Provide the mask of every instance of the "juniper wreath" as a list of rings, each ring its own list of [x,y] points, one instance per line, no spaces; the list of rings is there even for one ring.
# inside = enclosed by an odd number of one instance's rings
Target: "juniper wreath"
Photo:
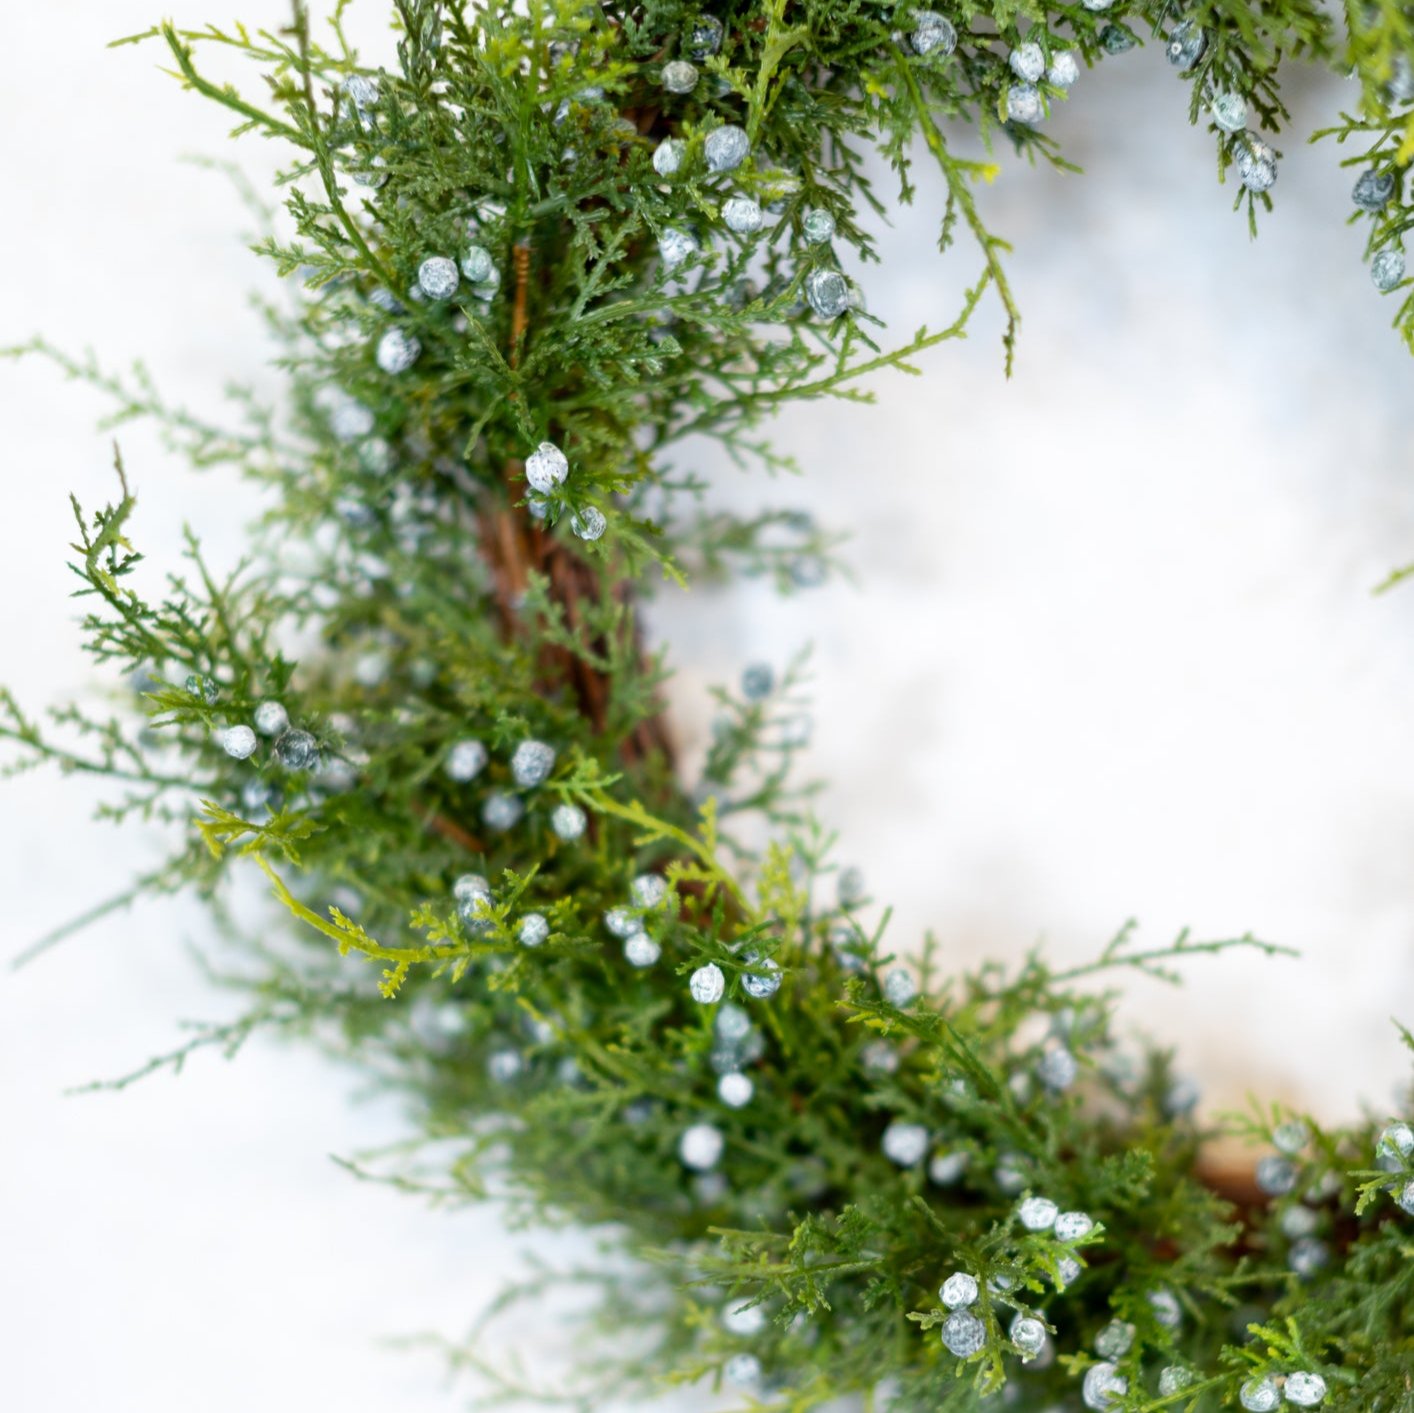
[[[226,880],[259,869],[300,928],[239,938],[243,1019],[203,1029],[141,1074],[268,1029],[310,1036],[403,1093],[427,1153],[387,1176],[453,1199],[475,1199],[491,1179],[521,1215],[605,1226],[622,1253],[575,1277],[601,1291],[592,1328],[610,1328],[563,1402],[615,1408],[671,1379],[716,1381],[738,1405],[803,1411],[849,1395],[876,1409],[1103,1408],[1414,1410],[1414,1129],[1387,1114],[1336,1131],[1277,1108],[1221,1120],[1220,1129],[1268,1145],[1254,1175],[1218,1169],[1169,1054],[1121,1046],[1110,1025],[1111,975],[1259,942],[1248,937],[1141,950],[1125,928],[1089,966],[1058,971],[1040,955],[950,976],[931,950],[900,962],[862,921],[862,880],[837,868],[792,767],[802,742],[799,672],[753,668],[726,692],[701,787],[680,781],[659,699],[665,660],[644,650],[638,616],[656,581],[765,571],[789,591],[831,571],[830,538],[801,514],[740,519],[699,509],[700,482],[670,461],[690,434],[715,437],[745,464],[788,465],[762,426],[787,399],[866,396],[860,380],[963,333],[984,299],[1005,307],[1009,360],[1017,321],[1003,256],[975,200],[987,164],[958,154],[959,133],[1062,164],[1043,120],[1085,68],[1153,41],[1184,80],[1246,219],[1271,206],[1287,55],[1355,70],[1354,108],[1322,135],[1348,144],[1373,279],[1414,347],[1414,305],[1400,244],[1413,219],[1404,171],[1414,147],[1414,17],[1404,0],[1348,3],[1340,18],[1315,0],[949,4],[941,13],[880,0],[396,2],[397,65],[373,73],[350,51],[342,0],[315,25],[301,4],[281,31],[148,32],[184,86],[232,111],[239,133],[284,144],[283,215],[257,247],[298,290],[266,311],[289,377],[287,410],[245,404],[231,429],[165,405],[151,385],[30,345],[113,394],[118,417],[155,416],[197,465],[229,464],[273,490],[246,564],[219,580],[188,542],[189,571],[145,586],[128,483],[96,514],[75,506],[87,649],[131,686],[111,715],[68,706],[41,718],[2,698],[14,769],[45,762],[114,781],[113,822],[173,824],[179,841],[165,864],[78,922],[93,922],[145,891],[198,890],[230,933]],[[978,273],[953,321],[890,348],[837,259],[873,254],[859,212],[884,209],[864,157],[873,148],[912,200],[916,159],[945,207],[938,243],[971,245]],[[453,1352],[511,1400],[552,1396],[493,1366],[476,1331]],[[207,75],[210,51],[236,51],[262,70],[258,97]]]

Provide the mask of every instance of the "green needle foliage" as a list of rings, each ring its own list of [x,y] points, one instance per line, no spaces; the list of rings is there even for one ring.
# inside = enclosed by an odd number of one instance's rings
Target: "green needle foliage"
[[[76,516],[74,559],[88,650],[131,689],[109,716],[69,707],[40,720],[0,695],[14,770],[45,762],[114,782],[106,816],[177,824],[181,841],[167,861],[77,927],[151,890],[198,889],[228,928],[226,880],[261,870],[298,938],[244,937],[246,1016],[196,1032],[140,1072],[179,1067],[197,1049],[233,1051],[260,1028],[310,1035],[406,1094],[424,1148],[382,1177],[456,1201],[496,1187],[527,1220],[605,1224],[641,1265],[538,1277],[505,1303],[573,1282],[599,1291],[603,1338],[569,1404],[593,1409],[673,1380],[726,1380],[748,1405],[799,1411],[858,1394],[874,1409],[1073,1408],[1258,1408],[1269,1397],[1384,1413],[1414,1411],[1414,1134],[1380,1116],[1336,1132],[1278,1111],[1228,1120],[1225,1133],[1276,1145],[1251,1180],[1214,1166],[1171,1057],[1114,1035],[1109,978],[1130,969],[1165,977],[1191,955],[1267,945],[1248,937],[1137,950],[1127,926],[1089,967],[1057,972],[1041,957],[950,975],[933,954],[899,965],[862,921],[858,878],[837,872],[792,765],[808,733],[802,664],[725,692],[702,788],[683,785],[660,714],[664,664],[643,650],[638,615],[657,582],[764,573],[789,592],[832,572],[832,539],[796,512],[740,519],[701,508],[702,483],[670,460],[685,437],[706,434],[767,471],[791,466],[762,425],[787,399],[868,396],[863,379],[966,332],[981,301],[1001,302],[1009,360],[1018,327],[1001,238],[984,223],[977,139],[1063,165],[1042,119],[1065,96],[1067,53],[1083,68],[1157,40],[1192,87],[1192,119],[1211,128],[1222,178],[1262,171],[1256,134],[1282,131],[1281,66],[1297,55],[1358,73],[1357,106],[1332,129],[1383,199],[1353,206],[1374,254],[1395,250],[1413,221],[1404,170],[1414,150],[1414,26],[1400,0],[1350,6],[1344,24],[1313,0],[1197,0],[1185,10],[1147,4],[950,4],[942,15],[876,0],[469,4],[396,0],[397,65],[370,73],[346,43],[341,0],[317,37],[302,5],[281,32],[159,27],[146,34],[185,86],[233,113],[236,134],[282,145],[284,215],[257,247],[299,290],[294,309],[269,310],[292,392],[288,416],[240,398],[241,426],[218,428],[164,402],[142,369],[124,379],[37,342],[29,347],[113,395],[117,421],[152,416],[197,465],[231,464],[276,492],[244,565],[217,580],[190,539],[184,572],[154,584],[134,540],[135,501],[120,463],[114,503]],[[860,213],[910,199],[925,180],[944,206],[938,244],[971,248],[976,271],[952,322],[891,346],[839,270],[838,254],[876,258]],[[252,60],[264,81],[241,91],[207,76],[212,49]],[[477,1335],[451,1353],[522,1399],[538,1391],[488,1363]],[[1039,45],[1044,73],[1028,93],[1007,58],[1022,42]],[[562,449],[569,473],[528,484],[540,442]],[[946,1309],[938,1288],[954,1272],[976,1278],[973,1303]],[[1249,220],[1273,198],[1260,179],[1236,188]],[[1398,327],[1414,343],[1414,297],[1396,298]],[[549,770],[527,770],[525,742],[551,747]],[[897,178],[895,193],[876,191],[871,150]]]

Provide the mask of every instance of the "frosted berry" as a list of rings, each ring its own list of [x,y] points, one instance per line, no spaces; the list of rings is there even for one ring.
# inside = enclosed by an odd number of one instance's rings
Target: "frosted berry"
[[[1158,1384],[1158,1394],[1166,1397],[1183,1391],[1192,1384],[1194,1376],[1191,1371],[1180,1366],[1167,1366],[1160,1373]]]
[[[1179,22],[1169,34],[1166,47],[1166,55],[1170,64],[1181,70],[1191,69],[1207,47],[1207,33],[1194,19],[1187,19]]]
[[[678,1149],[680,1159],[684,1166],[697,1171],[707,1171],[715,1167],[720,1160],[724,1147],[724,1136],[715,1126],[707,1123],[700,1123],[687,1128],[680,1137]]]
[[[745,130],[739,126],[729,124],[713,129],[706,137],[703,150],[708,169],[714,173],[723,173],[735,170],[743,163],[750,151],[749,139]]]
[[[699,252],[700,246],[696,238],[690,233],[676,228],[668,227],[660,235],[658,243],[660,255],[665,266],[673,270]]]
[[[461,259],[461,272],[474,285],[484,285],[493,280],[497,273],[494,260],[490,252],[480,245],[473,244],[467,248]]]
[[[714,1004],[722,998],[725,988],[725,980],[723,972],[715,963],[708,963],[694,970],[689,980],[689,990],[693,1000],[701,1004]]]
[[[1279,1154],[1272,1154],[1263,1158],[1257,1163],[1255,1171],[1255,1181],[1261,1191],[1270,1196],[1279,1196],[1287,1194],[1294,1189],[1297,1179],[1297,1170],[1289,1159]]]
[[[529,913],[522,918],[517,931],[517,936],[520,943],[527,947],[537,947],[543,944],[549,936],[549,924],[545,917],[538,913]]]
[[[1278,1408],[1281,1401],[1281,1393],[1274,1381],[1269,1377],[1250,1379],[1243,1384],[1239,1392],[1239,1400],[1242,1407],[1250,1413],[1269,1413]]]
[[[843,971],[853,974],[865,970],[867,963],[868,940],[850,926],[842,924],[831,929],[828,940],[830,948],[836,962]]]
[[[1046,1088],[1054,1092],[1060,1092],[1070,1087],[1077,1078],[1078,1066],[1073,1054],[1064,1045],[1052,1044],[1046,1049],[1036,1067],[1037,1077]]]
[[[759,970],[743,973],[742,980],[743,989],[754,999],[768,999],[780,989],[781,979],[778,964],[772,959],[768,958],[758,961],[758,953],[749,953],[746,959],[749,963],[757,966]]]
[[[500,792],[495,792],[487,796],[482,806],[481,817],[487,828],[498,832],[507,830],[515,826],[523,815],[524,809],[521,801],[516,796]]]
[[[1383,1129],[1377,1142],[1376,1153],[1378,1157],[1393,1156],[1403,1159],[1414,1152],[1414,1129],[1404,1122],[1397,1122]]]
[[[546,441],[540,443],[536,450],[527,457],[525,463],[525,476],[528,483],[534,490],[546,495],[551,494],[566,481],[569,471],[568,460],[560,449],[553,443]]]
[[[189,695],[200,698],[208,704],[212,704],[218,699],[220,692],[218,684],[211,678],[201,674],[194,673],[187,676],[184,683],[184,688]]]
[[[342,86],[345,94],[361,114],[377,105],[379,98],[379,88],[376,80],[366,75],[354,74],[345,79]]]
[[[1078,1260],[1067,1253],[1057,1259],[1057,1288],[1063,1290],[1075,1282],[1083,1273],[1084,1268]]]
[[[1067,1242],[1077,1240],[1087,1235],[1093,1230],[1094,1224],[1093,1220],[1087,1213],[1076,1211],[1060,1213],[1056,1218],[1054,1228],[1057,1239]]]
[[[237,760],[247,760],[257,748],[257,739],[255,731],[248,725],[240,724],[226,728],[221,737],[222,748],[227,755]]]
[[[1178,1327],[1182,1320],[1182,1311],[1178,1300],[1173,1291],[1167,1288],[1161,1288],[1147,1293],[1147,1298],[1157,1323],[1166,1328],[1173,1329]]]
[[[841,906],[847,908],[856,906],[863,902],[867,895],[867,886],[864,874],[860,868],[851,866],[844,869],[839,874],[836,886],[838,899]]]
[[[456,291],[460,279],[456,262],[445,256],[431,256],[424,260],[418,268],[417,287],[430,300],[449,300]]]
[[[375,424],[374,413],[355,399],[342,397],[337,399],[329,412],[329,426],[335,437],[343,442],[353,442],[368,436],[372,431]]]
[[[720,1040],[714,1046],[709,1055],[709,1063],[714,1072],[719,1075],[741,1070],[746,1066],[761,1058],[765,1048],[765,1042],[761,1035],[753,1031],[740,1042]]]
[[[281,735],[287,728],[289,723],[288,713],[281,703],[274,701],[266,701],[259,704],[255,710],[253,719],[257,731],[268,737]]]
[[[1213,98],[1209,108],[1214,122],[1222,130],[1230,134],[1245,131],[1248,111],[1245,96],[1235,92],[1222,92]]]
[[[385,184],[388,178],[386,159],[380,154],[373,157],[368,169],[354,170],[350,174],[355,184],[362,187],[376,189]]]
[[[1188,1078],[1179,1078],[1171,1084],[1163,1097],[1162,1104],[1163,1112],[1171,1119],[1185,1116],[1194,1110],[1201,1097],[1201,1093],[1196,1083]]]
[[[1392,290],[1400,284],[1405,274],[1405,256],[1400,248],[1387,248],[1378,252],[1372,259],[1370,269],[1371,279],[1377,290],[1383,293]]]
[[[922,1160],[927,1151],[928,1143],[928,1131],[924,1126],[896,1119],[888,1125],[884,1132],[881,1145],[884,1155],[891,1161],[901,1167],[913,1166]]]
[[[928,1167],[929,1180],[940,1186],[948,1186],[957,1182],[966,1170],[971,1156],[965,1151],[939,1152],[930,1159]]]
[[[699,75],[696,66],[686,60],[675,60],[664,65],[661,76],[661,82],[664,89],[673,94],[682,95],[690,93],[697,85]]]
[[[743,696],[749,700],[760,701],[769,696],[774,688],[774,673],[770,665],[763,663],[756,663],[748,666],[742,673],[741,688]]]
[[[1289,1155],[1299,1153],[1309,1140],[1310,1134],[1305,1124],[1297,1119],[1279,1124],[1272,1134],[1273,1145],[1282,1153]]]
[[[579,839],[584,833],[588,823],[584,811],[578,806],[567,802],[556,806],[551,815],[550,821],[552,830],[560,839],[569,842]]]
[[[725,1177],[719,1172],[697,1173],[692,1179],[692,1190],[699,1204],[709,1206],[718,1204],[725,1200],[729,1187]]]
[[[1352,201],[1360,209],[1374,213],[1382,211],[1395,192],[1396,178],[1392,172],[1370,169],[1361,173],[1352,190]]]
[[[318,745],[315,737],[309,732],[297,729],[285,731],[276,741],[274,748],[275,754],[281,765],[290,770],[304,770],[316,765],[318,758]]]
[[[1115,1400],[1128,1392],[1128,1380],[1117,1372],[1115,1365],[1105,1360],[1092,1366],[1086,1371],[1082,1385],[1082,1399],[1087,1408],[1099,1410],[1109,1408]]]
[[[1069,89],[1079,78],[1079,64],[1074,52],[1069,50],[1053,53],[1046,74],[1047,81],[1060,89]]]
[[[898,1008],[908,1007],[916,998],[919,990],[917,981],[910,972],[902,968],[892,969],[885,977],[882,988],[885,999],[892,1005]]]
[[[935,55],[944,59],[954,51],[957,41],[957,32],[953,24],[943,15],[930,11],[915,11],[913,18],[915,28],[909,37],[910,46],[921,56]]]
[[[487,1073],[492,1080],[499,1083],[507,1083],[519,1076],[523,1068],[523,1060],[519,1053],[513,1050],[497,1050],[490,1055],[487,1062]]]
[[[1136,1331],[1134,1325],[1118,1320],[1113,1320],[1103,1327],[1095,1337],[1095,1350],[1105,1359],[1118,1360],[1128,1353],[1134,1342]]]
[[[754,1092],[754,1084],[750,1077],[739,1072],[730,1072],[719,1077],[717,1088],[719,1099],[730,1108],[741,1108],[749,1102]]]
[[[1042,1197],[1031,1197],[1024,1200],[1018,1208],[1018,1216],[1023,1226],[1030,1231],[1037,1232],[1049,1230],[1054,1227],[1058,1214],[1057,1204],[1049,1199]]]
[[[1270,189],[1278,176],[1275,150],[1257,135],[1249,130],[1235,145],[1234,160],[1241,184],[1248,190],[1259,194]]]
[[[659,907],[667,897],[668,887],[666,880],[659,875],[651,873],[645,873],[637,876],[630,885],[630,893],[634,902],[638,907],[647,909]]]
[[[1026,83],[1034,83],[1041,78],[1046,69],[1046,61],[1044,53],[1040,45],[1033,42],[1026,42],[1012,50],[1008,59],[1009,66],[1016,77]]]
[[[1328,1264],[1330,1255],[1329,1249],[1325,1242],[1315,1237],[1306,1237],[1294,1242],[1288,1254],[1288,1264],[1291,1270],[1303,1279],[1309,1279]]]
[[[375,358],[378,367],[387,374],[398,375],[410,369],[421,354],[421,343],[416,337],[400,329],[394,328],[386,331],[380,338],[376,347]]]
[[[692,22],[688,34],[688,46],[691,57],[696,60],[704,60],[713,56],[720,51],[723,39],[724,29],[722,22],[713,16],[704,15],[696,17]]]
[[[1006,115],[1008,120],[1025,124],[1034,124],[1044,117],[1044,104],[1039,90],[1034,84],[1024,83],[1011,86],[1006,93]]]
[[[1299,1205],[1284,1208],[1277,1222],[1283,1234],[1292,1239],[1297,1239],[1313,1234],[1319,1224],[1318,1214],[1307,1207]]]
[[[590,542],[596,541],[603,536],[607,528],[607,519],[597,507],[588,506],[571,514],[570,520],[571,528],[574,534],[581,539]]]
[[[1023,1360],[1029,1360],[1040,1354],[1045,1347],[1047,1336],[1046,1326],[1039,1319],[1018,1314],[1013,1320],[1009,1329],[1009,1337],[1012,1343],[1019,1351]]]
[[[801,224],[802,235],[808,244],[823,244],[828,242],[834,237],[837,228],[834,216],[827,210],[820,208],[811,208],[804,213]]]
[[[753,1022],[745,1009],[738,1005],[729,1002],[722,1005],[715,1017],[714,1028],[716,1035],[722,1040],[730,1044],[736,1044],[745,1040],[753,1031]]]
[[[831,269],[818,269],[811,272],[805,283],[806,298],[813,311],[822,318],[836,318],[848,309],[850,301],[848,283],[839,271]]]
[[[492,896],[489,882],[483,875],[468,873],[458,876],[453,885],[453,896],[459,902],[478,897],[488,899]]]
[[[448,753],[444,768],[448,777],[457,783],[467,783],[476,777],[487,763],[488,755],[485,747],[479,740],[468,738],[454,743]]]
[[[493,266],[486,279],[472,285],[472,292],[475,297],[484,301],[489,301],[493,299],[501,284],[501,275],[499,270]]]
[[[1107,24],[1100,33],[1100,44],[1107,54],[1116,55],[1126,52],[1135,47],[1137,41],[1131,33],[1118,24]]]
[[[1027,1185],[1027,1173],[1021,1165],[1020,1156],[1014,1153],[1005,1153],[992,1174],[994,1180],[1003,1193],[1010,1195],[1021,1192]]]
[[[747,235],[753,234],[761,228],[764,218],[762,210],[758,202],[751,198],[739,196],[727,200],[722,209],[722,217],[728,228],[736,234]]]
[[[1407,1213],[1414,1215],[1414,1180],[1403,1185],[1396,1198],[1397,1204]]]
[[[652,156],[652,164],[656,172],[661,176],[671,176],[679,170],[686,151],[686,144],[679,139],[665,138],[659,143]]]
[[[654,965],[661,955],[661,946],[644,932],[639,932],[630,935],[625,941],[624,952],[626,960],[633,966],[641,969]]]
[[[490,886],[485,877],[477,874],[463,874],[453,884],[453,895],[458,915],[464,924],[472,931],[478,933],[487,931],[493,923],[488,914],[493,902]]]
[[[975,1303],[979,1294],[978,1282],[970,1273],[958,1272],[949,1276],[940,1287],[940,1300],[946,1308],[953,1310],[967,1307]]]
[[[511,763],[511,771],[516,784],[524,788],[534,788],[544,783],[553,769],[556,757],[555,749],[543,741],[531,739],[520,743],[514,752]]]
[[[723,1367],[723,1378],[725,1382],[737,1387],[750,1387],[759,1383],[762,1373],[761,1361],[754,1355],[749,1353],[741,1353],[731,1357]]]
[[[1284,1395],[1287,1401],[1301,1407],[1315,1407],[1326,1397],[1327,1388],[1323,1376],[1305,1371],[1291,1373],[1287,1377],[1284,1389]]]
[[[955,1310],[945,1320],[941,1329],[941,1338],[944,1345],[953,1355],[961,1359],[970,1358],[982,1350],[986,1342],[986,1329],[982,1320],[968,1310]]]
[[[626,939],[643,930],[641,922],[636,913],[625,907],[615,907],[606,912],[603,919],[605,925],[610,932],[621,939]]]

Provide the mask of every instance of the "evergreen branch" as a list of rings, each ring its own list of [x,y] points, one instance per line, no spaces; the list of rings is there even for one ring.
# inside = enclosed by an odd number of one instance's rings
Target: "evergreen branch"
[[[71,1096],[102,1092],[120,1092],[160,1071],[170,1070],[174,1078],[180,1075],[189,1059],[200,1051],[216,1049],[228,1060],[235,1057],[255,1032],[265,1026],[289,1026],[301,1017],[275,1009],[260,1009],[229,1023],[193,1023],[196,1034],[175,1049],[154,1057],[141,1066],[115,1079],[92,1081],[67,1091]]]
[[[898,65],[899,80],[908,94],[926,144],[938,165],[947,186],[950,200],[961,213],[986,262],[988,276],[995,285],[1008,319],[1004,340],[1006,374],[1011,374],[1020,313],[1013,297],[999,253],[1010,249],[1008,244],[988,231],[982,221],[969,183],[977,175],[991,181],[996,168],[956,158],[950,153],[940,130],[925,100],[912,69],[900,59]]]
[[[1110,942],[1097,960],[1048,974],[1050,983],[1057,986],[1119,968],[1137,970],[1157,979],[1176,983],[1177,975],[1160,965],[1167,961],[1201,955],[1215,955],[1242,948],[1257,950],[1267,956],[1299,957],[1299,953],[1293,948],[1261,941],[1249,933],[1235,938],[1192,943],[1188,929],[1182,929],[1174,942],[1162,947],[1134,953],[1125,953],[1123,949],[1137,924],[1132,918]]]
[[[277,119],[272,115],[242,99],[233,87],[218,85],[208,80],[196,69],[190,45],[184,41],[183,34],[170,23],[164,23],[155,30],[113,42],[117,45],[139,42],[147,38],[161,36],[179,67],[177,77],[181,78],[184,86],[244,118],[248,127],[262,129],[268,136],[277,137],[298,146],[305,145],[304,135],[296,128]],[[201,37],[218,37],[213,33]]]

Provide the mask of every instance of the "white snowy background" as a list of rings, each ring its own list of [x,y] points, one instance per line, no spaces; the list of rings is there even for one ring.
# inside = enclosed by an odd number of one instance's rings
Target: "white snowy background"
[[[1043,944],[1060,958],[1086,958],[1131,914],[1154,944],[1190,925],[1200,937],[1252,931],[1302,950],[1300,962],[1234,957],[1195,965],[1182,992],[1136,984],[1125,1014],[1181,1048],[1214,1109],[1254,1092],[1340,1118],[1362,1100],[1383,1112],[1405,1067],[1388,1016],[1414,1020],[1414,592],[1370,595],[1388,568],[1414,557],[1410,368],[1364,271],[1335,152],[1287,141],[1275,213],[1254,245],[1214,181],[1211,142],[1184,123],[1186,90],[1151,48],[1086,75],[1050,126],[1088,175],[1069,178],[1010,162],[982,199],[989,220],[1018,247],[1010,268],[1026,316],[1015,378],[1004,382],[996,312],[922,361],[924,378],[881,377],[877,407],[794,408],[776,429],[809,472],[799,484],[741,478],[705,448],[696,462],[733,505],[802,504],[850,535],[856,581],[780,603],[758,586],[662,600],[654,619],[679,668],[673,708],[690,754],[708,728],[707,686],[813,641],[821,811],[895,918],[891,938],[906,950],[930,927],[958,965]],[[117,1096],[65,1098],[66,1087],[126,1070],[175,1041],[179,1019],[224,1014],[183,946],[207,927],[197,908],[167,903],[117,917],[0,984],[0,1406],[22,1413],[165,1413],[337,1407],[344,1413],[431,1413],[457,1404],[435,1357],[388,1346],[387,1335],[463,1329],[513,1268],[528,1238],[502,1231],[495,1209],[452,1215],[349,1177],[329,1160],[398,1135],[395,1110],[350,1099],[351,1081],[305,1052],[257,1042],[233,1065],[210,1059]],[[156,47],[105,51],[104,42],[152,22],[148,0],[58,0],[0,9],[0,131],[7,177],[0,344],[43,331],[62,346],[148,362],[171,398],[215,412],[228,379],[276,387],[246,294],[264,275],[236,237],[245,218],[223,178],[178,162],[187,153],[226,155],[224,119],[159,74]],[[98,503],[112,485],[98,399],[40,366],[1,365],[0,673],[32,705],[95,691],[67,598],[68,492]],[[91,823],[94,791],[44,774],[6,784],[0,803],[4,953],[115,889],[154,857],[151,840]],[[137,532],[158,558],[189,520],[221,562],[234,556],[253,497],[225,476],[188,473],[139,426],[121,435],[141,503]],[[951,319],[972,255],[935,256],[938,187],[924,177],[918,203],[882,235],[883,264],[859,272],[871,308],[899,334]],[[1318,79],[1292,93],[1304,131],[1331,115],[1349,91]],[[550,1314],[516,1331],[537,1358],[563,1347]],[[166,1],[179,23],[227,18],[202,0]],[[240,0],[245,20],[278,22],[276,0]],[[260,175],[276,154],[253,138],[238,153]],[[383,43],[369,3],[359,28]],[[574,1253],[573,1236],[537,1248]]]

